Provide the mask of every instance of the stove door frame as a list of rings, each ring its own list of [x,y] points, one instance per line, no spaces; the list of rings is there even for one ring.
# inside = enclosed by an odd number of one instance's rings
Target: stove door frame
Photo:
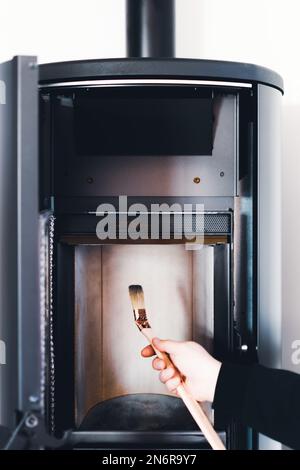
[[[1,227],[0,238],[0,298],[1,302],[0,319],[0,337],[5,355],[0,366],[0,425],[12,431],[17,425],[23,414],[41,411],[42,404],[41,383],[41,347],[40,324],[39,271],[39,222],[38,189],[38,75],[37,57],[17,56],[10,61],[0,65],[0,223]]]

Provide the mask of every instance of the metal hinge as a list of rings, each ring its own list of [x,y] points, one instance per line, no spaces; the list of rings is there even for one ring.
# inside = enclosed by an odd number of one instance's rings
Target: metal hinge
[[[15,430],[11,434],[3,445],[3,450],[31,450],[54,449],[65,447],[70,434],[68,431],[59,439],[49,435],[46,430],[45,424],[42,416],[34,412],[27,412],[22,418]],[[3,434],[8,432],[7,428],[2,428]]]

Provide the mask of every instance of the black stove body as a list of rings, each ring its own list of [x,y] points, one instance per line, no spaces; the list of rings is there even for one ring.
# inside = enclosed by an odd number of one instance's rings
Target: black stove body
[[[249,64],[157,57],[83,61],[37,65],[36,57],[17,57],[0,66],[1,166],[1,314],[0,417],[2,447],[7,448],[129,448],[204,449],[209,447],[177,399],[164,394],[145,371],[150,365],[138,362],[139,346],[129,326],[132,322],[122,288],[132,281],[142,281],[158,300],[150,307],[168,311],[167,300],[174,292],[172,320],[166,318],[162,333],[199,341],[220,359],[246,362],[259,360],[268,366],[280,366],[280,105],[283,88],[281,77],[269,70]],[[218,417],[208,410],[229,449],[253,448],[273,445],[237,421],[224,429],[219,426]],[[108,237],[100,222],[110,210],[98,210],[101,203],[110,207],[117,227],[115,237]],[[130,236],[129,225],[143,211],[148,214],[146,229]],[[155,235],[152,229],[155,214],[161,223],[166,216],[171,225],[167,242],[161,226]],[[114,339],[113,316],[117,308],[119,312],[118,323],[125,333],[123,339]],[[176,214],[188,217],[183,238]],[[159,55],[150,39],[141,49],[149,48],[149,55]],[[141,54],[131,44],[131,55]],[[120,209],[119,195],[127,205]],[[175,205],[170,215],[166,209]],[[128,337],[133,351],[128,351]],[[161,293],[162,283],[167,294]]]

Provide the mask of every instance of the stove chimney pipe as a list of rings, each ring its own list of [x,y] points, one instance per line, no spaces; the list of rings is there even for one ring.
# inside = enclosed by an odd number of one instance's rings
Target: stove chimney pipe
[[[127,55],[130,57],[149,57],[154,58],[165,57],[174,57],[175,48],[174,44],[175,40],[175,9],[174,4],[175,0],[127,0]]]

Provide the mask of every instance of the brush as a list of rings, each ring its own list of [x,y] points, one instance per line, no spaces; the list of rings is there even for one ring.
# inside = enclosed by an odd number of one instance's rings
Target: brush
[[[157,356],[165,362],[166,367],[171,366],[177,370],[170,358],[169,355],[156,349],[153,344],[153,340],[155,336],[148,320],[145,305],[143,289],[141,285],[129,285],[129,293],[133,309],[135,322],[138,328],[147,339],[152,346]],[[182,380],[176,391],[178,395],[182,400],[207,440],[214,450],[225,450],[224,444],[214,429],[211,423],[199,404],[187,390],[183,381]]]

